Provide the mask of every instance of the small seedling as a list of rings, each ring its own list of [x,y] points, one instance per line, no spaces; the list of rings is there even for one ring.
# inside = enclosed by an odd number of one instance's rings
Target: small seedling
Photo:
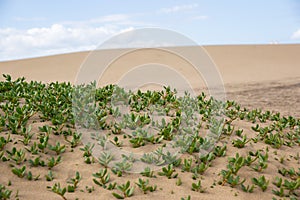
[[[29,171],[27,175],[27,178],[29,181],[34,180],[35,180],[35,181],[39,179],[40,175],[38,175],[35,177],[34,178],[31,171]]]
[[[80,148],[80,150],[84,152],[83,155],[83,157],[88,157],[92,156],[92,152],[95,145],[95,144],[92,145],[89,143],[85,145],[84,148]]]
[[[157,186],[156,185],[152,186],[149,186],[149,179],[145,180],[144,180],[140,178],[139,177],[138,183],[135,184],[142,190],[144,194],[147,194],[147,190],[148,191],[152,192],[156,190]]]
[[[29,162],[32,167],[35,167],[42,166],[42,167],[46,165],[44,161],[40,159],[40,155],[38,158],[37,156],[34,160],[30,159]]]
[[[182,197],[181,200],[191,200],[191,196],[189,194],[187,198]]]
[[[284,180],[284,182],[283,187],[289,191],[289,194],[293,194],[294,191],[299,189],[300,187],[300,178],[298,178],[298,179],[294,181]]]
[[[111,169],[113,173],[117,175],[119,177],[121,177],[124,172],[130,171],[133,165],[132,162],[130,162],[125,159],[124,159],[120,162],[115,163],[112,169]]]
[[[232,157],[228,158],[229,165],[228,163],[227,167],[234,175],[236,175],[239,170],[244,166],[245,162],[245,158],[241,156],[240,156],[237,152],[235,157]]]
[[[123,142],[120,142],[118,137],[116,135],[113,140],[112,142],[111,140],[111,143],[118,147],[121,147],[123,144]]]
[[[23,162],[26,161],[26,155],[23,149],[17,150],[16,147],[13,147],[11,151],[7,151],[9,150],[5,151],[8,153],[10,159],[15,161],[17,165],[19,165]]]
[[[104,169],[100,169],[100,171],[92,175],[95,177],[93,180],[94,183],[104,188],[106,188],[106,184],[108,183],[110,179],[110,175],[107,171],[107,168]]]
[[[206,164],[202,162],[203,163],[197,164],[194,168],[193,167],[191,171],[196,174],[201,174],[201,175],[208,169],[209,165],[209,163]]]
[[[101,153],[101,154],[99,158],[98,157],[98,162],[103,166],[106,168],[107,168],[109,164],[113,159],[113,155],[109,152],[104,152],[106,151],[102,152]]]
[[[197,192],[204,193],[206,189],[205,187],[204,189],[201,183],[201,180],[200,180],[196,183],[192,183],[192,190]]]
[[[112,190],[116,188],[117,183],[115,182],[113,183],[109,183],[109,185],[107,187],[108,190]]]
[[[238,148],[242,148],[245,147],[246,144],[252,140],[250,139],[248,140],[246,135],[244,135],[241,140],[240,138],[237,139],[232,141],[233,146]]]
[[[57,155],[59,155],[64,152],[65,152],[66,148],[66,146],[65,145],[61,145],[60,142],[57,142],[55,146],[49,145],[48,146],[49,149],[55,152],[56,152]]]
[[[222,157],[226,155],[226,151],[227,147],[225,144],[223,147],[219,146],[216,146],[214,149],[214,155],[218,157]]]
[[[23,178],[25,175],[26,170],[26,166],[24,166],[20,168],[14,168],[13,167],[12,172],[20,178]]]
[[[80,144],[82,137],[82,133],[79,133],[79,134],[76,132],[74,132],[72,136],[72,140],[68,140],[66,137],[65,139],[69,144],[70,142],[71,148],[74,148]]]
[[[176,180],[176,185],[178,186],[182,185],[182,181],[180,177]]]
[[[134,187],[130,187],[130,181],[127,181],[126,184],[118,185],[117,184],[117,189],[123,194],[115,193],[113,191],[112,195],[118,199],[123,199],[129,197],[131,197],[133,195],[134,191]]]
[[[282,178],[280,178],[276,176],[274,182],[273,183],[276,187],[280,188],[282,185]]]
[[[38,145],[38,147],[42,152],[43,154],[44,152],[44,151],[46,148],[48,144],[49,136],[47,135],[43,137],[40,137]]]
[[[285,197],[286,195],[283,188],[281,187],[280,186],[279,190],[272,190],[272,193],[280,197]]]
[[[5,200],[12,198],[11,197],[12,191],[8,189],[4,186],[1,184],[0,185],[0,199]]]
[[[261,152],[259,153],[258,154],[258,163],[250,168],[254,169],[256,171],[260,172],[268,167],[267,160],[268,162],[268,153],[267,151],[265,155],[264,156]]]
[[[254,184],[258,186],[262,189],[263,192],[268,188],[269,180],[266,180],[265,176],[260,176],[258,179],[254,177],[254,178],[251,179],[253,183]]]
[[[29,148],[24,148],[33,155],[37,155],[39,150],[38,151],[38,146],[35,141],[32,146]]]
[[[55,166],[61,162],[61,156],[59,156],[55,159],[56,158],[52,157],[49,159],[48,158],[48,162],[47,165],[49,169],[51,169]]]
[[[250,185],[252,186],[248,185],[246,187],[242,182],[241,187],[244,192],[251,193],[253,193],[253,191],[255,187],[255,185]]]
[[[152,171],[150,167],[146,167],[143,172],[140,173],[141,175],[147,177],[152,178],[156,178],[155,174],[154,176],[154,171]]]
[[[77,171],[75,174],[75,178],[71,178],[68,182],[69,184],[73,184],[72,185],[68,185],[67,190],[69,192],[75,192],[76,188],[77,188],[79,183],[82,178],[79,172]]]
[[[184,160],[182,168],[182,172],[190,172],[191,171],[192,163],[192,159],[191,158],[189,159],[184,159]]]
[[[6,143],[7,145],[9,141],[10,143],[10,135],[9,133],[6,140],[4,137],[0,137],[0,150],[3,150],[6,145]]]
[[[49,169],[48,174],[45,175],[46,181],[52,181],[54,178],[54,176],[51,170],[50,171]]]
[[[56,183],[51,187],[51,191],[62,197],[64,200],[66,200],[68,199],[64,196],[67,190],[66,187],[61,188],[60,183]]]
[[[86,191],[89,193],[93,193],[91,192],[95,191],[95,189],[92,185],[92,187],[86,186]]]
[[[169,164],[167,168],[165,167],[162,168],[162,172],[158,172],[159,175],[162,176],[166,176],[168,179],[175,178],[178,176],[178,173],[174,174],[175,170],[173,167],[173,164]]]

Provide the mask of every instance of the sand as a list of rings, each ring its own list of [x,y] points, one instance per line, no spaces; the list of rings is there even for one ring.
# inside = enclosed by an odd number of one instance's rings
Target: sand
[[[225,86],[227,99],[236,101],[247,108],[259,108],[272,111],[279,112],[286,116],[291,115],[300,118],[300,45],[293,44],[289,45],[236,45],[214,46],[203,46],[217,66]],[[158,191],[144,195],[136,187],[135,194],[131,199],[179,199],[190,194],[193,199],[270,199],[274,196],[270,191],[276,187],[270,182],[268,193],[261,193],[257,187],[253,194],[244,192],[239,189],[231,188],[227,186],[217,186],[213,188],[209,187],[214,181],[218,181],[217,174],[226,167],[225,162],[228,158],[224,157],[216,160],[203,177],[203,183],[207,188],[207,192],[203,193],[192,192],[190,188],[192,178],[177,170],[183,182],[182,186],[175,186],[176,179],[169,179],[160,176],[155,179],[150,179],[150,183],[158,185]],[[10,61],[0,62],[0,74],[11,74],[13,78],[24,76],[28,81],[35,80],[48,83],[55,81],[76,83],[76,77],[82,63],[91,52],[79,52],[66,54]],[[105,190],[92,183],[92,174],[98,171],[101,166],[97,163],[90,165],[83,163],[82,152],[78,149],[82,146],[75,148],[74,152],[70,152],[70,147],[63,155],[64,165],[59,165],[52,170],[57,176],[54,182],[64,183],[78,171],[82,174],[83,179],[80,183],[78,191],[73,194],[69,193],[66,195],[67,199],[114,199],[110,191]],[[130,64],[156,61],[164,64],[173,66],[190,78],[191,83],[196,86],[196,92],[207,91],[204,81],[195,77],[192,70],[188,69],[189,64],[175,57],[167,56],[161,52],[147,49],[134,54],[125,56],[112,64],[110,70],[106,72],[107,79],[99,84],[103,85],[109,83],[115,83],[122,74],[122,70],[129,70]],[[53,182],[46,182],[43,176],[39,181],[29,181],[17,177],[12,174],[8,165],[0,162],[1,184],[6,184],[10,179],[13,185],[9,187],[19,190],[19,199],[60,199],[60,197],[49,191],[46,187],[53,185]],[[299,146],[292,149],[285,146],[278,150],[278,157],[272,154],[267,173],[262,173],[268,178],[272,177],[279,167],[300,167],[294,162],[287,162],[282,165],[274,160],[281,156],[296,156],[296,152],[300,152]],[[112,180],[120,182],[129,180],[133,183],[138,180],[139,174],[127,174],[121,180],[112,174]],[[256,144],[249,144],[243,149],[238,149],[242,155],[246,151],[258,148],[262,148],[266,146],[255,146]],[[243,127],[245,132],[251,132],[251,124],[242,122],[238,126]],[[94,186],[96,190],[90,194],[85,191],[85,185]],[[233,156],[237,149],[229,145],[227,155]],[[39,168],[31,168],[34,174],[42,173],[46,170]],[[39,124],[35,124],[32,132],[37,132]],[[193,47],[182,47],[189,51],[193,52]],[[58,141],[65,143],[63,137],[57,137]],[[111,53],[119,50],[106,50],[107,55]],[[247,176],[249,172],[243,171],[242,175]],[[275,150],[271,148],[270,153]],[[11,149],[11,145],[6,148]]]

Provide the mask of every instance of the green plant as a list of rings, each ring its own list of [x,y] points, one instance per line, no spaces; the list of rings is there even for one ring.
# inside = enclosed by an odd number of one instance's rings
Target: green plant
[[[10,135],[9,133],[6,139],[4,137],[0,137],[0,150],[3,150],[6,145],[7,144],[9,144],[7,143],[11,141],[10,136]]]
[[[37,155],[38,153],[38,145],[36,143],[35,141],[32,146],[29,148],[24,148],[33,155]]]
[[[35,180],[35,181],[39,179],[40,175],[38,175],[34,177],[33,176],[32,172],[30,170],[27,174],[27,178],[29,181],[34,180]]]
[[[56,145],[55,146],[49,145],[48,146],[49,149],[55,152],[56,152],[57,155],[59,155],[64,152],[65,152],[66,148],[66,146],[65,145],[61,145],[60,142],[56,142]]]
[[[69,144],[70,142],[71,148],[74,148],[80,144],[82,137],[82,133],[80,133],[75,132],[72,134],[72,138],[73,139],[69,140],[67,138],[66,136],[65,139]]]
[[[85,187],[87,192],[89,193],[93,193],[91,192],[95,191],[95,189],[92,185],[92,187],[87,186]]]
[[[115,163],[111,170],[112,170],[113,173],[120,177],[125,172],[130,171],[133,165],[132,162],[128,161],[125,159],[124,159],[120,162]]]
[[[117,185],[117,189],[123,194],[115,193],[113,191],[112,195],[118,199],[123,199],[129,197],[131,197],[133,195],[134,191],[134,187],[130,187],[130,181],[125,182],[127,183],[121,185]]]
[[[31,166],[35,167],[42,166],[42,167],[46,165],[44,161],[40,159],[42,157],[38,156],[40,157],[36,157],[34,160],[30,159],[29,162]]]
[[[93,180],[94,183],[104,188],[106,188],[106,184],[108,183],[110,179],[110,175],[107,171],[107,168],[104,169],[100,169],[100,171],[92,175],[95,177]]]
[[[152,192],[156,190],[157,186],[156,185],[152,186],[149,186],[149,179],[145,180],[144,180],[140,178],[139,177],[138,183],[135,184],[142,190],[145,195],[147,192],[148,191]]]
[[[163,167],[162,170],[162,172],[158,172],[159,175],[162,176],[166,176],[168,179],[175,178],[178,176],[178,173],[174,174],[175,170],[173,167],[173,164],[169,164],[167,167]]]
[[[48,135],[40,137],[38,145],[38,147],[44,154],[44,151],[46,148],[48,144],[49,138],[49,136]]]
[[[112,190],[116,188],[117,183],[115,182],[113,183],[109,183],[109,185],[107,187],[108,190]]]
[[[26,170],[26,166],[24,166],[20,168],[13,168],[12,170],[13,174],[17,175],[19,178],[23,178],[25,176]]]
[[[106,151],[102,152],[101,153],[101,154],[99,158],[98,157],[98,162],[103,166],[106,168],[107,168],[109,164],[113,159],[113,155],[109,152],[104,152]]]
[[[192,167],[192,159],[191,158],[189,159],[184,159],[184,161],[182,167],[182,172],[190,172]]]
[[[237,139],[232,141],[233,146],[238,148],[242,148],[245,147],[246,144],[252,140],[250,139],[248,140],[246,135],[244,135],[241,140],[240,138]]]
[[[284,190],[281,186],[279,189],[280,190],[272,190],[272,193],[280,197],[285,197],[286,195]]]
[[[234,187],[238,185],[242,185],[246,180],[247,179],[240,180],[240,176],[236,175],[233,175],[231,171],[227,170],[223,170],[222,169],[221,174],[223,177],[223,181],[219,183],[222,185],[225,185],[223,184],[227,183],[232,187]]]
[[[25,160],[26,162],[26,154],[23,149],[17,150],[16,147],[13,147],[11,151],[7,151],[9,150],[5,151],[8,153],[10,159],[14,160],[16,163],[18,165],[24,162]]]
[[[203,163],[197,164],[194,168],[193,167],[191,171],[196,174],[201,174],[201,175],[208,169],[209,165],[209,163],[206,163],[208,164],[201,162]]]
[[[284,139],[282,137],[279,133],[274,134],[270,133],[271,134],[266,135],[265,139],[265,143],[270,145],[274,148],[275,148],[279,149],[284,143]]]
[[[204,193],[206,190],[207,189],[203,187],[201,183],[201,180],[200,180],[196,183],[192,183],[192,190],[197,192]]]
[[[95,145],[96,144],[91,145],[91,143],[89,143],[85,145],[84,148],[80,148],[80,150],[84,152],[83,155],[83,157],[88,157],[92,156],[92,152]]]
[[[55,166],[61,162],[61,156],[59,156],[55,159],[56,158],[52,157],[49,159],[48,158],[48,162],[47,165],[49,169],[51,169]]]
[[[64,196],[67,190],[66,187],[61,188],[60,183],[56,183],[51,187],[51,191],[55,193],[61,197],[65,200],[66,200],[68,199]]]
[[[183,197],[182,196],[181,200],[191,200],[191,196],[189,194],[186,199]]]
[[[112,142],[111,140],[111,143],[118,147],[121,147],[123,144],[123,142],[120,142],[118,137],[116,135],[113,140]]]
[[[91,143],[89,143],[85,145],[84,148],[80,148],[80,150],[84,152],[83,154],[84,160],[85,163],[90,164],[93,162],[92,152],[95,145],[96,144],[91,145]],[[92,158],[92,159],[90,158],[91,156]]]
[[[141,175],[147,177],[152,178],[156,178],[155,174],[154,176],[154,171],[152,171],[150,167],[146,167],[143,172],[140,173]]]
[[[46,181],[51,181],[55,178],[54,177],[53,173],[50,169],[46,175],[45,174]]]
[[[300,187],[300,176],[297,180],[293,181],[294,180],[288,181],[290,180],[284,180],[284,182],[283,187],[288,190],[289,190],[289,194],[293,194],[294,191],[299,189]]]
[[[242,183],[241,182],[241,187],[244,192],[253,193],[253,191],[255,187],[255,185],[250,185],[252,186],[248,185],[246,186]]]
[[[12,198],[11,197],[12,191],[8,189],[4,186],[1,184],[0,185],[0,199],[5,200]]]
[[[215,156],[220,157],[222,157],[226,155],[226,151],[227,147],[225,144],[223,147],[219,146],[217,146],[214,148],[214,152],[213,152]]]
[[[267,160],[268,162],[268,152],[264,153],[266,154],[264,156],[260,151],[258,154],[258,163],[250,168],[254,169],[256,171],[260,172],[268,167]]]
[[[280,188],[282,185],[282,178],[280,178],[276,176],[274,182],[273,183],[276,187]]]
[[[237,152],[235,157],[232,157],[228,158],[229,165],[228,163],[227,167],[234,175],[236,175],[239,170],[244,166],[245,162],[245,158],[241,156],[240,156]]]
[[[255,178],[251,178],[251,179],[253,183],[254,184],[258,186],[262,189],[263,192],[268,188],[269,180],[266,180],[265,176],[261,176],[257,178],[253,177]]]
[[[77,188],[79,183],[82,178],[79,172],[77,171],[76,170],[75,177],[70,179],[68,182],[69,184],[73,184],[72,185],[68,185],[67,190],[69,192],[75,192],[76,187]]]
[[[43,125],[45,126],[39,127],[39,129],[40,131],[46,133],[48,137],[50,134],[51,136],[51,134],[53,130],[53,128],[47,125]]]
[[[300,167],[298,172],[296,172],[294,168],[287,169],[285,168],[280,168],[282,169],[278,169],[279,175],[280,173],[283,177],[284,176],[288,175],[292,180],[296,180],[300,175]]]

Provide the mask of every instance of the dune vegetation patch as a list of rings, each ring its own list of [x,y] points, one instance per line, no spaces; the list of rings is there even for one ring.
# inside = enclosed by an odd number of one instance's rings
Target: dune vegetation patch
[[[228,100],[224,102],[218,101],[202,93],[193,98],[187,94],[183,97],[178,97],[175,90],[165,87],[163,91],[127,92],[115,85],[109,85],[94,90],[93,105],[88,107],[90,99],[81,99],[80,95],[87,90],[88,85],[74,86],[69,83],[61,83],[55,82],[47,84],[35,81],[27,82],[24,77],[13,80],[10,75],[3,75],[7,80],[0,82],[0,199],[126,199],[213,199],[218,198],[239,199],[243,198],[256,199],[300,199],[300,120],[292,116],[283,116],[279,113],[260,109],[251,109],[243,108],[236,102]],[[124,114],[113,105],[114,91],[118,91],[119,98],[125,100],[130,108],[129,113]],[[139,157],[134,153],[117,155],[110,149],[118,149],[130,152],[142,152]],[[90,142],[83,141],[85,134],[89,134]],[[176,152],[169,151],[168,145],[173,145]],[[81,132],[81,128],[92,130],[91,133]],[[155,113],[158,117],[154,119],[150,113]],[[80,97],[74,100],[74,94]],[[143,169],[136,168],[143,165]]]

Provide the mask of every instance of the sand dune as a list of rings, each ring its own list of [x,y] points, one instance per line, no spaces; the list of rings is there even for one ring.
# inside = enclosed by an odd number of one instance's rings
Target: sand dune
[[[300,82],[300,44],[280,45],[235,45],[213,46],[203,46],[217,67],[224,83],[227,94],[227,98],[237,100],[245,106],[265,108],[289,114],[298,115],[300,112],[300,106],[297,100],[299,97],[299,87],[293,87]],[[80,52],[76,53],[72,53],[11,61],[0,62],[0,68],[1,74],[11,74],[14,78],[24,76],[28,80],[35,80],[44,82],[59,81],[69,81],[74,84],[81,65],[89,55],[90,52]],[[161,63],[178,69],[180,73],[185,75],[194,86],[201,90],[206,86],[202,78],[195,74],[188,63],[162,51],[149,51],[149,49],[140,51],[124,56],[111,64],[110,70],[106,72],[106,77],[101,84],[103,85],[117,82],[121,75],[132,66],[143,63],[154,62]],[[118,55],[124,50],[118,50],[104,50],[101,54],[104,60],[105,56]],[[177,47],[182,49],[187,52],[195,53],[195,47]],[[287,98],[290,106],[285,107]],[[94,74],[91,70],[90,75]],[[0,80],[4,80],[1,76]],[[267,89],[272,87],[272,90]],[[95,66],[97,69],[97,62]]]
[[[217,66],[226,89],[227,99],[234,100],[249,108],[260,108],[264,110],[278,111],[285,115],[300,117],[300,44],[298,45],[245,45],[205,46],[204,48]],[[285,167],[299,168],[299,154],[296,162],[299,146],[290,147],[283,145],[277,150],[261,141],[255,143],[251,141],[242,149],[235,148],[232,144],[232,140],[239,138],[235,133],[219,142],[227,145],[226,156],[213,161],[212,166],[200,177],[206,188],[206,193],[191,192],[191,174],[181,172],[177,169],[182,180],[182,186],[176,186],[176,179],[168,179],[164,177],[151,178],[150,182],[158,186],[155,192],[145,195],[136,188],[135,193],[132,199],[179,199],[191,194],[192,199],[268,199],[273,198],[272,189],[278,189],[273,183],[275,174],[278,175],[278,169]],[[18,194],[20,199],[62,199],[57,195],[52,193],[48,187],[59,181],[65,187],[70,177],[74,177],[75,172],[79,171],[83,177],[76,192],[66,194],[67,199],[115,199],[110,191],[97,186],[92,181],[92,174],[98,171],[101,166],[97,162],[89,165],[85,164],[83,159],[82,144],[72,150],[63,135],[51,135],[51,141],[53,145],[58,141],[68,146],[63,155],[63,163],[53,169],[55,179],[51,182],[46,181],[44,176],[48,173],[47,167],[32,167],[27,164],[28,169],[32,170],[33,174],[41,174],[39,181],[28,181],[24,178],[21,179],[11,173],[11,161],[4,162],[0,161],[1,184],[13,183],[8,188],[13,190],[13,195]],[[10,74],[13,78],[24,77],[28,80],[34,80],[48,83],[55,81],[67,81],[75,83],[81,65],[85,60],[90,52],[80,52],[11,61],[0,62],[0,74]],[[124,55],[111,64],[109,70],[105,71],[105,78],[99,81],[102,85],[116,82],[121,78],[123,73],[131,69],[132,65],[137,65],[156,62],[173,67],[187,78],[199,91],[206,90],[205,80],[200,80],[191,67],[190,63],[185,60],[160,50],[148,49]],[[261,172],[256,172],[248,167],[244,167],[240,174],[248,179],[246,183],[250,185],[250,177],[264,175],[270,182],[269,187],[266,192],[262,192],[257,186],[253,193],[247,193],[238,188],[233,188],[216,184],[221,177],[218,175],[222,169],[225,169],[228,157],[234,157],[237,151],[243,156],[250,151],[262,150],[266,151],[270,148],[268,164],[268,170]],[[242,128],[245,135],[249,138],[255,134],[251,127],[256,126],[248,121],[236,119],[233,124],[235,130]],[[32,139],[30,147],[34,141],[38,143],[39,127],[51,124],[51,122],[34,118],[29,121],[33,128],[31,132],[36,134]],[[112,182],[118,182],[130,180],[133,185],[139,178],[139,174],[127,174],[120,178],[112,174]],[[12,134],[12,140],[4,150],[10,150],[16,145],[18,149],[25,147],[20,141],[21,135]],[[102,55],[104,60],[113,55],[117,55],[125,50],[103,50]],[[98,66],[97,60],[90,60],[92,67],[85,72],[92,77],[98,77],[94,71]],[[191,54],[195,53],[195,47],[177,47]],[[0,134],[7,138],[9,131],[4,124]],[[55,153],[49,151],[48,155],[42,153],[42,159],[46,160]],[[88,192],[86,186],[95,186],[95,191]],[[259,124],[264,127],[273,122],[269,121]],[[27,152],[27,159],[34,157]],[[300,195],[299,188],[296,192]],[[282,157],[283,161],[278,162]]]

